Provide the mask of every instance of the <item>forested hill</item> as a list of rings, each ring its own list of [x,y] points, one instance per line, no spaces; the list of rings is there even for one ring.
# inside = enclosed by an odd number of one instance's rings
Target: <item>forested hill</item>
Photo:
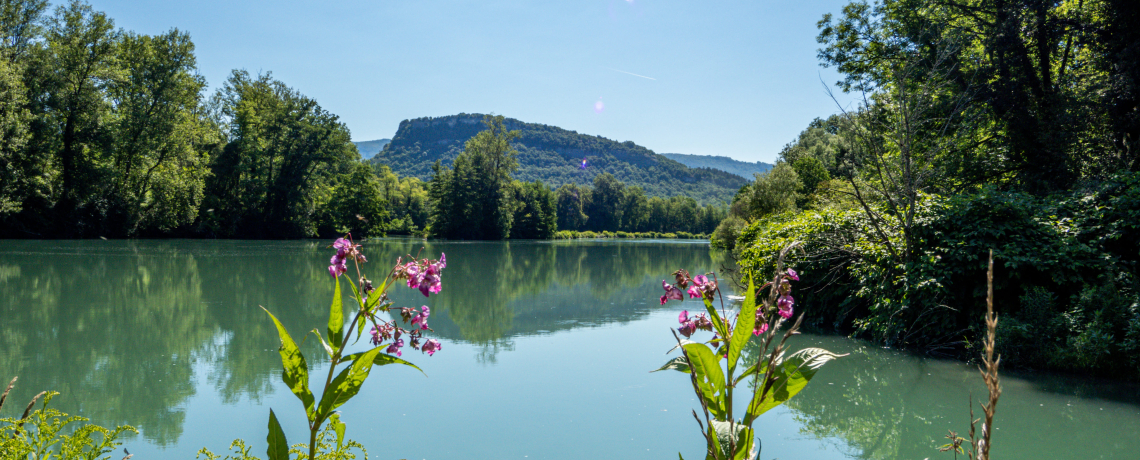
[[[358,151],[363,159],[370,159],[384,148],[391,140],[389,139],[379,139],[377,140],[352,142],[357,147]]]
[[[771,169],[774,165],[762,162],[746,162],[723,156],[702,155],[671,153],[663,153],[661,155],[690,167],[695,168],[709,168],[727,172],[752,180],[757,173],[764,173]]]
[[[519,168],[513,178],[524,181],[541,180],[546,186],[555,187],[570,183],[581,185],[592,184],[595,176],[608,172],[628,186],[641,186],[649,196],[667,197],[677,195],[689,196],[703,203],[730,202],[737,190],[748,182],[741,177],[718,170],[688,167],[629,141],[619,142],[597,136],[586,135],[552,126],[523,122],[513,119],[505,119],[507,129],[521,130],[521,136],[512,144],[519,152]],[[462,150],[466,141],[486,128],[481,114],[460,114],[451,116],[421,118],[402,121],[390,144],[369,161],[388,166],[401,176],[410,175],[426,180],[430,178],[432,164],[438,159],[448,166]],[[589,163],[585,169],[580,168],[583,158]]]

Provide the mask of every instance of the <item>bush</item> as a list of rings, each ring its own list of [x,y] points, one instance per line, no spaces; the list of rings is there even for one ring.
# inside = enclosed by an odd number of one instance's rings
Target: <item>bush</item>
[[[832,207],[771,215],[742,229],[735,252],[743,273],[768,273],[775,264],[769,254],[797,239],[804,242],[805,252],[788,259],[790,265],[809,274],[803,280],[802,300],[814,306],[806,323],[840,329],[892,346],[964,351],[964,347],[981,328],[977,321],[985,308],[985,255],[992,247],[995,261],[995,303],[1003,307],[999,338],[1002,352],[1010,363],[1019,366],[1140,375],[1140,284],[1136,272],[1140,255],[1140,188],[1137,174],[1128,174],[1083,191],[1045,197],[991,189],[950,197],[925,196],[915,213],[914,256],[909,262],[892,257],[861,210]],[[902,236],[886,228],[887,237],[896,243]]]

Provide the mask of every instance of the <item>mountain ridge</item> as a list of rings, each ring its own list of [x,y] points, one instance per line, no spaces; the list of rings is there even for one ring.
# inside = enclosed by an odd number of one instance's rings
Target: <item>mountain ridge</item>
[[[375,156],[378,153],[392,140],[386,138],[367,141],[354,141],[353,144],[357,147],[362,159],[368,160]]]
[[[596,135],[589,135],[553,126],[506,118],[503,124],[510,130],[519,130],[521,135],[511,144],[519,153],[519,168],[514,175],[515,179],[526,181],[540,180],[552,188],[567,184],[591,185],[597,175],[609,172],[628,186],[641,186],[648,196],[670,197],[676,195],[689,196],[702,203],[727,203],[741,186],[748,182],[744,178],[724,171],[706,168],[691,168],[630,141],[619,142]],[[430,178],[432,164],[437,160],[448,166],[462,150],[466,141],[485,128],[482,122],[484,115],[462,113],[440,117],[424,117],[402,121],[390,143],[368,161],[375,165],[387,165],[400,176],[413,175],[425,180]],[[587,163],[586,169],[579,166],[584,158]]]
[[[764,173],[773,168],[773,164],[762,162],[747,162],[724,156],[671,153],[662,153],[661,155],[693,168],[709,168],[721,170],[744,178],[750,181],[754,179],[756,173]]]

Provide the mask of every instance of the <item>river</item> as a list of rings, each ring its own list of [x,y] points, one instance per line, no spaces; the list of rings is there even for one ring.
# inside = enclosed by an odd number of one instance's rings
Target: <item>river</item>
[[[393,365],[376,369],[357,397],[340,409],[349,437],[365,445],[371,458],[444,459],[581,459],[702,458],[703,440],[690,411],[697,406],[687,377],[675,372],[648,373],[667,361],[678,312],[701,308],[693,301],[659,304],[662,280],[679,267],[698,274],[716,269],[707,243],[690,241],[434,242],[406,239],[366,241],[367,273],[380,279],[400,254],[448,255],[441,294],[429,298],[400,285],[391,292],[397,306],[432,306],[431,324],[444,349],[430,357],[406,348],[404,356],[426,372]],[[269,407],[277,413],[291,442],[307,441],[303,408],[282,383],[275,328],[258,306],[272,310],[299,342],[305,331],[324,327],[332,291],[327,243],[308,241],[0,241],[0,379],[20,378],[0,416],[13,416],[39,390],[60,391],[51,406],[103,425],[130,424],[142,431],[125,442],[135,459],[190,458],[202,447],[222,453],[234,438],[244,438],[263,459]],[[798,397],[761,417],[755,427],[762,443],[761,459],[901,459],[954,458],[936,450],[949,429],[965,435],[969,422],[969,399],[986,395],[975,366],[879,348],[842,337],[802,334],[793,346],[819,346],[850,355],[827,365]],[[1004,393],[998,406],[993,452],[996,459],[1082,458],[1135,459],[1140,451],[1140,385],[1065,376],[1003,372]],[[327,359],[310,333],[302,345],[318,388],[326,371]]]

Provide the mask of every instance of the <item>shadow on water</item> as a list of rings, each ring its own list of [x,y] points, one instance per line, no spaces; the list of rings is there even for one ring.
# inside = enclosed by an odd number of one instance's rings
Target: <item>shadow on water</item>
[[[0,254],[0,378],[21,377],[11,397],[23,402],[42,389],[60,391],[54,406],[104,425],[129,424],[139,427],[146,439],[161,446],[176,443],[183,430],[185,402],[196,393],[195,373],[202,370],[224,404],[233,404],[245,398],[257,402],[272,391],[275,373],[280,372],[276,332],[258,305],[269,307],[296,337],[326,320],[332,286],[327,271],[328,243],[297,241],[1,241]],[[498,352],[512,350],[511,337],[635,320],[657,309],[661,278],[679,267],[709,267],[707,246],[693,244],[642,242],[433,242],[395,239],[366,242],[368,277],[380,280],[397,257],[411,253],[435,258],[442,251],[449,255],[442,293],[429,299],[401,285],[390,290],[398,306],[432,305],[435,336],[482,345],[481,361],[492,364]],[[305,340],[302,347],[312,366],[327,361],[314,340]]]

